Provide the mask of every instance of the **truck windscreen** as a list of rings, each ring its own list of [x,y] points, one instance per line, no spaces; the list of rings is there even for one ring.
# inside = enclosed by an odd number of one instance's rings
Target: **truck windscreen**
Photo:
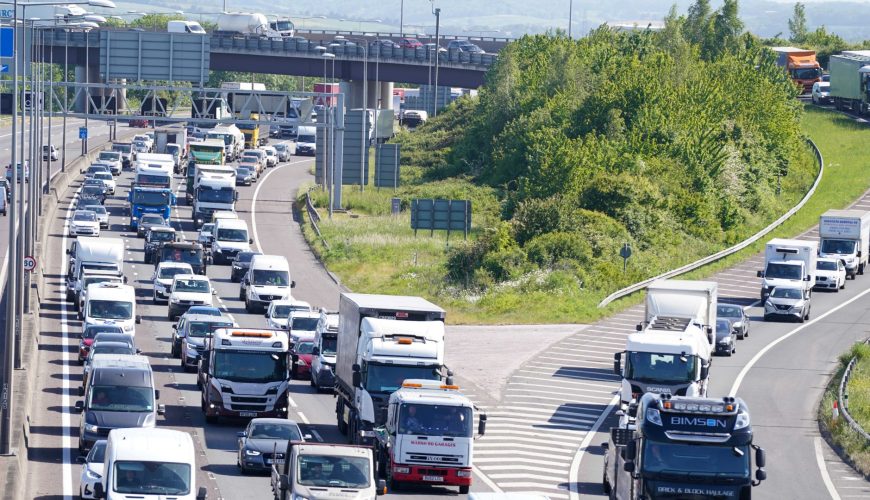
[[[821,77],[821,70],[818,68],[797,68],[792,70],[792,78],[800,80],[812,80],[817,79]]]
[[[130,302],[110,300],[90,300],[88,303],[89,312],[87,316],[98,319],[119,320],[132,319],[133,304]]]
[[[671,475],[675,475],[670,479],[685,479],[687,474],[698,479],[707,475],[720,479],[729,477],[746,478],[750,475],[750,450],[748,445],[738,446],[710,446],[694,444],[683,444],[658,442],[647,440],[644,447],[643,463],[643,472],[650,474],[661,474],[662,479],[667,479]]]
[[[164,247],[161,257],[161,261],[167,261],[187,263],[196,266],[202,265],[202,260],[203,256],[201,250],[192,250],[168,247]]]
[[[197,198],[198,202],[225,203],[231,203],[234,199],[234,189],[209,189],[200,187],[198,191]]]
[[[431,436],[464,437],[472,437],[473,419],[471,408],[465,407],[413,404],[402,404],[400,412],[398,433],[403,434],[409,434]]]
[[[682,361],[679,354],[666,354],[642,352],[630,352],[626,359],[625,378],[631,380],[664,383],[687,383],[695,380],[696,357],[692,356],[685,356]]]
[[[335,356],[337,353],[337,336],[323,336],[321,340],[321,344],[320,351],[322,355],[327,356]]]
[[[765,278],[795,280],[802,280],[801,271],[801,267],[799,262],[794,263],[772,263],[768,265],[765,274]]]
[[[821,253],[830,254],[838,254],[845,255],[854,254],[856,242],[852,240],[823,239],[821,246]]]
[[[233,382],[248,383],[262,383],[282,381],[287,380],[287,359],[285,353],[268,352],[228,351],[220,350],[214,354],[214,374],[216,378]]]
[[[133,195],[133,204],[147,206],[163,206],[170,205],[171,198],[170,193],[157,191],[144,191],[134,190]]]
[[[370,392],[389,393],[398,390],[406,379],[440,380],[440,375],[435,367],[429,366],[384,365],[368,363],[364,377],[364,383],[366,390]]]
[[[137,174],[136,179],[136,183],[140,185],[163,186],[169,186],[171,182],[171,178],[169,176],[146,174]]]

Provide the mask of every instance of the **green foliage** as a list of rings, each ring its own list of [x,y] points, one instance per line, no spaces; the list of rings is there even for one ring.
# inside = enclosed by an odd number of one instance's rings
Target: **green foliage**
[[[212,70],[209,75],[209,79],[206,87],[219,88],[223,82],[250,82],[263,83],[267,89],[271,90],[288,92],[295,91],[300,91],[302,78],[293,76],[274,74],[265,74]],[[305,83],[313,89],[314,79],[310,79]]]
[[[805,6],[802,2],[797,2],[794,7],[794,11],[791,19],[789,19],[788,24],[790,35],[790,41],[797,44],[801,44],[805,42],[808,34],[807,21],[805,11]]]
[[[141,28],[150,31],[166,31],[168,22],[174,20],[184,20],[184,16],[180,14],[149,13],[144,16],[138,18],[130,22],[128,26],[136,28]]]

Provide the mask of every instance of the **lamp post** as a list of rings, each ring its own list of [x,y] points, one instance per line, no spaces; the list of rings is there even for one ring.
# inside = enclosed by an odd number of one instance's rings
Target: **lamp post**
[[[435,16],[436,21],[435,30],[436,57],[435,58],[435,85],[432,90],[433,96],[433,117],[437,116],[438,107],[437,104],[437,91],[438,85],[439,65],[441,49],[440,44],[440,8],[434,8],[434,0],[430,0],[432,3],[433,10],[432,12]]]
[[[569,0],[569,9],[568,30],[568,38],[572,38],[572,29],[573,7],[573,0]]]
[[[334,171],[334,153],[333,149],[334,145],[334,113],[335,103],[330,101],[325,109],[327,110],[327,119],[329,126],[329,131],[327,139],[324,143],[327,147],[327,154],[324,159],[324,177],[329,179],[326,181],[328,193],[328,216],[331,221],[333,213]],[[334,81],[334,68],[335,54],[327,52],[321,54],[325,62],[328,58],[332,60],[332,78]]]
[[[404,36],[403,26],[404,26],[403,20],[404,0],[400,0],[400,28],[399,33],[400,31],[400,36]]]

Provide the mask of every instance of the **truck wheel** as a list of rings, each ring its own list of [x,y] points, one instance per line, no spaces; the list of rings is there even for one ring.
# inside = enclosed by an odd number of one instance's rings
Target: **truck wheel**
[[[863,264],[859,264],[858,269],[858,273],[859,275],[863,275],[864,274],[864,270],[865,264],[861,263]]]
[[[468,485],[461,485],[463,486],[459,486],[459,493],[462,494],[468,494],[470,490],[470,486]]]
[[[291,379],[294,380],[299,378],[298,371],[297,362],[295,358],[291,358],[292,365],[291,370]]]

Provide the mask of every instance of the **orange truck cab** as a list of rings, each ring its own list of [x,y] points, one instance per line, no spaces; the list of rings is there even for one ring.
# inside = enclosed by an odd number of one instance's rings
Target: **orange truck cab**
[[[770,48],[777,54],[777,64],[785,69],[797,85],[801,86],[803,93],[807,93],[811,92],[814,82],[821,81],[822,72],[821,67],[816,58],[816,52],[812,50],[808,50],[792,47],[774,47]]]

